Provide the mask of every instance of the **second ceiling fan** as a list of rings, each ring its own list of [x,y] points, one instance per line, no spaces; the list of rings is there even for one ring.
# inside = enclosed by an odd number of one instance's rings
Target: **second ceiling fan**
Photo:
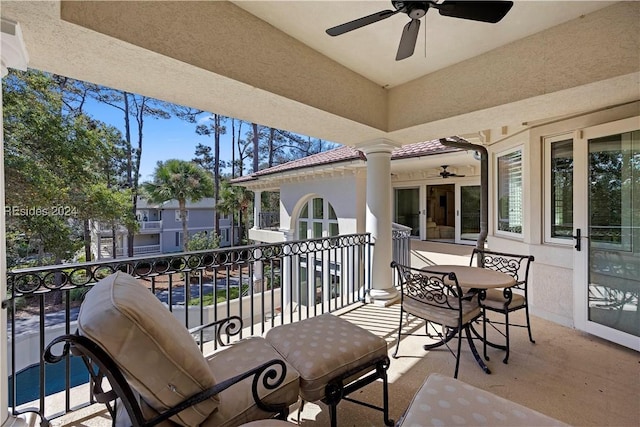
[[[513,5],[513,1],[461,1],[447,0],[442,2],[428,1],[391,1],[395,10],[384,10],[325,30],[328,35],[337,36],[379,21],[383,20],[399,13],[406,13],[411,19],[403,29],[396,57],[397,61],[410,57],[414,51],[420,26],[420,19],[432,8],[437,9],[440,15],[477,21],[492,23],[497,23],[506,15]]]
[[[448,166],[449,165],[443,165],[441,166],[442,170],[439,174],[442,178],[457,177],[465,177],[465,175],[460,175],[456,173],[450,172],[447,170]]]

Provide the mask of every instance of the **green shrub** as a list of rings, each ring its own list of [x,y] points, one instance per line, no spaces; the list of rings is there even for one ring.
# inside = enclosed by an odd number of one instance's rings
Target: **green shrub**
[[[216,291],[216,303],[220,303],[227,300],[227,294],[226,289],[220,289]],[[213,305],[213,294],[207,294],[202,297],[203,306]],[[239,294],[239,287],[231,287],[229,290],[229,295],[231,300],[238,298]],[[189,305],[200,305],[200,298],[194,298],[189,301]],[[243,285],[242,287],[243,291],[248,290],[248,285]]]

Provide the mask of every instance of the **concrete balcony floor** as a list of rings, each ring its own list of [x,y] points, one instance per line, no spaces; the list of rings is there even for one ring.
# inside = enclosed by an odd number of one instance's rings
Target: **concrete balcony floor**
[[[511,356],[508,364],[502,364],[502,351],[488,349],[491,360],[487,363],[492,371],[490,375],[483,373],[474,360],[467,343],[463,340],[459,379],[480,388],[534,409],[572,425],[583,426],[640,426],[640,354],[590,335],[534,317],[531,323],[536,344],[529,343],[525,329],[512,328]],[[402,338],[398,359],[391,359],[389,375],[390,415],[395,421],[399,418],[427,376],[435,371],[452,377],[455,365],[454,357],[444,348],[427,352],[422,349],[424,338],[410,336]],[[388,340],[390,357],[395,348],[399,315],[398,304],[385,308],[372,305],[358,305],[340,314],[344,318]],[[338,419],[340,427],[383,426],[381,413],[343,400],[338,407]],[[52,422],[56,426],[111,426],[111,420],[102,406],[96,405]],[[328,409],[321,403],[307,403],[300,415],[300,424],[306,426],[329,426]],[[378,405],[381,400],[381,385],[374,382],[352,396]],[[424,323],[414,319],[409,325],[409,329],[424,331]],[[299,412],[294,406],[289,419],[294,424]],[[520,311],[511,316],[516,321],[524,318]]]

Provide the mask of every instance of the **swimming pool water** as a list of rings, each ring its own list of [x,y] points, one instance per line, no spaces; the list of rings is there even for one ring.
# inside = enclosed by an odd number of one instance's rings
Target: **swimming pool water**
[[[24,369],[16,374],[16,406],[39,399],[40,387],[40,365],[36,364]],[[66,386],[66,365],[63,360],[55,364],[45,364],[45,394],[48,395],[57,393],[64,390]],[[89,374],[81,358],[72,356],[70,359],[70,387],[74,387],[89,382]],[[14,396],[13,377],[9,376],[9,406],[13,406]]]

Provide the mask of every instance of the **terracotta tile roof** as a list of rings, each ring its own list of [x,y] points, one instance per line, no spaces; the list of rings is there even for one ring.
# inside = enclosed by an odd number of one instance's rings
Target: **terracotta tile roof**
[[[244,182],[258,178],[261,176],[270,175],[286,171],[300,169],[322,165],[331,164],[356,160],[367,160],[361,151],[349,146],[341,146],[334,149],[319,153],[261,170],[253,174],[237,178],[232,180],[233,183]]]
[[[460,151],[460,149],[445,146],[440,143],[439,140],[431,140],[408,145],[395,149],[392,153],[392,160],[405,158],[418,157],[429,155],[440,154],[450,152]]]
[[[362,151],[352,147],[346,146],[342,146],[337,148],[285,163],[261,170],[255,173],[234,179],[232,182],[237,183],[257,179],[262,176],[270,175],[293,170],[357,160],[366,161],[366,157]],[[438,154],[449,152],[459,151],[459,149],[444,146],[437,140],[431,140],[408,145],[395,149],[392,153],[391,160]]]
[[[259,176],[272,174],[288,170],[299,169],[309,167],[355,160],[367,160],[361,151],[349,146],[340,146],[340,147],[327,151],[308,156],[304,158],[299,159],[271,167],[267,169],[261,170],[252,175]]]

